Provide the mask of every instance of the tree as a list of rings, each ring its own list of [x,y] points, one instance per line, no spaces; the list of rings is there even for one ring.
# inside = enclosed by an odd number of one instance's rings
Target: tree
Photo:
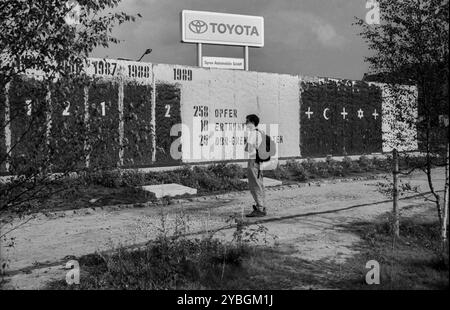
[[[449,0],[378,0],[381,19],[379,24],[368,25],[361,18],[356,18],[356,23],[362,30],[360,34],[365,40],[371,52],[366,59],[370,66],[370,74],[385,84],[391,94],[397,111],[404,111],[401,98],[408,88],[402,87],[401,84],[417,85],[418,91],[419,118],[413,121],[406,121],[413,126],[417,126],[426,160],[420,167],[425,171],[432,196],[437,209],[441,231],[443,250],[447,241],[448,201],[448,128],[444,131],[446,136],[442,144],[433,134],[438,123],[438,115],[448,115],[449,45]],[[432,168],[439,165],[445,165],[446,177],[443,202],[432,178]],[[401,112],[398,116],[401,120],[403,116]]]
[[[0,119],[2,135],[6,128],[16,121],[22,126],[20,135],[12,138],[6,150],[0,149],[0,166],[7,166],[12,177],[6,182],[0,183],[0,216],[12,211],[25,211],[27,204],[47,196],[57,189],[53,186],[55,181],[62,179],[79,168],[79,162],[86,152],[87,139],[96,139],[87,135],[86,120],[82,111],[77,111],[74,120],[75,130],[62,127],[56,129],[67,135],[63,140],[68,143],[61,147],[60,139],[52,139],[49,130],[53,111],[64,110],[64,98],[72,94],[75,89],[87,90],[86,85],[91,82],[84,72],[87,58],[96,47],[107,47],[120,41],[111,34],[114,27],[125,22],[134,21],[136,17],[123,12],[113,12],[121,0],[81,0],[77,1],[44,0],[0,0],[0,94],[4,99],[4,106],[1,110],[6,116]],[[37,78],[30,79],[30,95],[34,98],[27,104],[28,114],[26,120],[20,119],[21,113],[14,113],[23,107],[9,106],[7,94],[14,92],[14,80],[26,79],[26,75],[37,73]],[[15,155],[16,151],[26,148],[27,152],[22,156]],[[53,168],[55,160],[59,160],[58,169]],[[51,100],[51,94],[62,100]],[[4,237],[8,232],[2,231],[0,237]],[[76,23],[67,23],[71,18]],[[1,220],[0,225],[6,222]]]

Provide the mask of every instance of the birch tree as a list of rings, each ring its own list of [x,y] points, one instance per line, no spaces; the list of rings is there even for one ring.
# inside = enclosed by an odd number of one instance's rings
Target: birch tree
[[[419,149],[425,153],[425,159],[424,164],[413,168],[420,168],[426,173],[428,184],[437,212],[441,229],[441,237],[444,250],[447,241],[448,209],[448,109],[449,53],[449,0],[378,0],[378,4],[380,15],[379,23],[366,23],[364,19],[356,18],[355,24],[360,27],[361,31],[360,35],[368,45],[371,54],[365,59],[369,65],[372,76],[376,76],[378,81],[384,83],[394,97],[391,99],[395,102],[396,110],[400,112],[395,118],[402,121],[404,108],[400,99],[406,93],[401,84],[414,85],[418,88],[418,98],[419,116],[414,122],[406,121],[416,127],[419,134]],[[432,176],[434,167],[445,166],[445,185],[443,190],[438,190]],[[447,114],[447,121],[440,122],[439,117],[445,117]],[[401,137],[394,138],[402,145]],[[440,195],[444,191],[444,198]],[[438,123],[447,123],[443,125]]]

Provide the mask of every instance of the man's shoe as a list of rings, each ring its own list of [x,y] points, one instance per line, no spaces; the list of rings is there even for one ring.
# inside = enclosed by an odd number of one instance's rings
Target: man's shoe
[[[259,209],[257,205],[252,205],[253,210],[256,211],[260,211],[266,214],[266,208],[264,208],[261,210]]]
[[[267,214],[265,213],[267,212],[258,210],[253,210],[251,213],[246,215],[246,217],[250,218],[255,217],[263,217]]]

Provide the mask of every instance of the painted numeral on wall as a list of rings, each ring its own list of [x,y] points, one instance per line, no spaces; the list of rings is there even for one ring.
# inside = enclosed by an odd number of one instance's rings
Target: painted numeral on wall
[[[169,117],[171,117],[170,114],[170,110],[171,106],[167,104],[168,105],[165,105],[166,110],[165,117],[171,118]]]
[[[208,107],[206,106],[195,106],[193,107],[194,111],[194,117],[208,117]]]
[[[208,141],[209,137],[208,135],[202,135],[198,136],[200,137],[200,146],[206,146],[208,145]]]
[[[174,80],[192,81],[192,70],[186,69],[178,69],[174,68]]]
[[[201,132],[206,131],[208,131],[208,122],[209,124],[208,120],[201,120]]]
[[[147,66],[128,65],[128,73],[129,77],[148,78],[150,77],[150,68]]]
[[[26,100],[25,102],[27,111],[27,115],[30,116],[31,116],[32,112],[32,106],[31,104],[32,100]]]
[[[66,107],[63,111],[63,116],[69,116],[70,114],[69,110],[70,106],[70,102],[66,101],[65,100]]]
[[[102,102],[100,103],[102,111],[102,116],[105,116],[106,115],[106,111],[105,102]]]

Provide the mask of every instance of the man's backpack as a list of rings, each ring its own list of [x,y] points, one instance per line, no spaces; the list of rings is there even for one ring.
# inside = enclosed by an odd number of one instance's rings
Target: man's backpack
[[[256,158],[255,162],[257,163],[261,163],[270,161],[272,156],[275,156],[276,152],[276,145],[274,141],[267,135],[263,132],[256,129],[257,131],[261,133],[262,141],[256,151]]]

